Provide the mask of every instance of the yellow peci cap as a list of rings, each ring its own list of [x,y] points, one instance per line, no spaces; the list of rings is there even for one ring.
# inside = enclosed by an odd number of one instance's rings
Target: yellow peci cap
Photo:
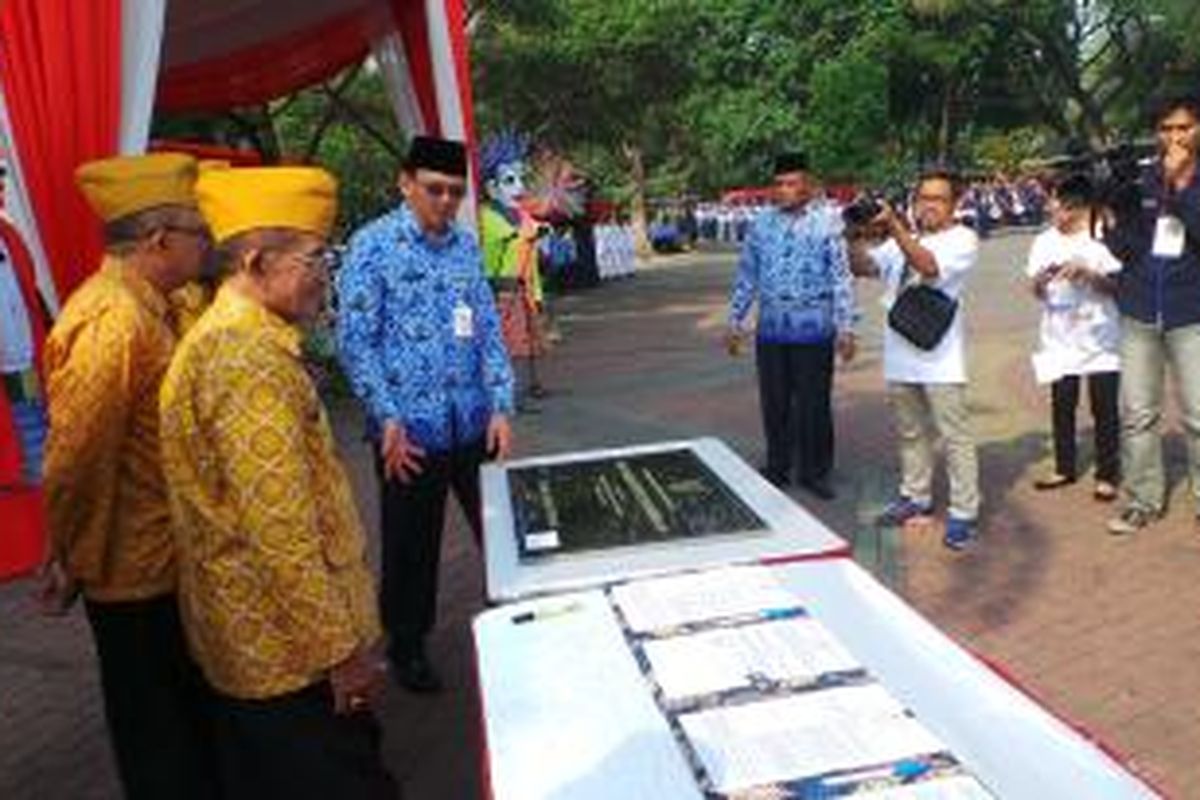
[[[232,166],[230,161],[222,159],[202,159],[198,161],[197,167],[200,174],[214,170],[222,170],[231,168]]]
[[[337,208],[337,182],[331,174],[321,168],[303,167],[254,167],[205,170],[197,181],[196,192],[200,209],[212,231],[215,241],[219,243],[239,234],[259,228],[286,228],[327,236],[332,228]]]
[[[118,157],[87,162],[78,167],[75,173],[76,183],[97,215],[107,223],[149,209],[166,205],[196,206],[196,199],[194,191],[197,174],[197,165],[194,157],[176,153],[153,153],[144,155]]]

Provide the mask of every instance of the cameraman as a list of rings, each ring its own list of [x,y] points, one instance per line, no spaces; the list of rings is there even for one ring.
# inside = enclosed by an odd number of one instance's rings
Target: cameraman
[[[966,398],[967,383],[961,306],[940,341],[930,350],[922,350],[885,324],[883,348],[884,372],[898,440],[901,474],[900,490],[881,515],[879,524],[899,525],[932,512],[932,478],[935,440],[939,435],[945,445],[950,491],[950,505],[943,543],[951,549],[962,549],[975,537],[979,502],[977,453],[969,422]],[[977,262],[978,238],[971,229],[954,221],[954,211],[961,192],[955,175],[942,167],[925,171],[918,181],[913,207],[918,231],[912,233],[903,219],[885,202],[879,202],[880,211],[865,227],[852,225],[848,231],[852,270],[856,276],[882,279],[887,289],[886,302],[889,309],[905,286],[924,282],[956,300],[962,295],[967,275]],[[871,238],[884,238],[881,245],[869,247]]]
[[[1107,530],[1116,536],[1133,534],[1163,514],[1166,497],[1159,430],[1166,367],[1172,371],[1178,389],[1184,427],[1188,436],[1191,483],[1197,517],[1200,522],[1200,182],[1197,175],[1198,123],[1200,119],[1200,98],[1185,95],[1162,102],[1154,112],[1159,157],[1153,167],[1140,177],[1139,203],[1118,209],[1105,243],[1124,266],[1118,280],[1116,297],[1121,319],[1121,347],[1122,457],[1128,501],[1119,516],[1109,521]]]

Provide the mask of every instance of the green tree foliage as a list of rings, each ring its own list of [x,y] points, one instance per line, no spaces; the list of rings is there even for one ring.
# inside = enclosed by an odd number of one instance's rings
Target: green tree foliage
[[[681,152],[682,131],[679,99],[687,87],[690,42],[686,38],[689,0],[658,0],[650,4],[639,0],[537,0],[538,14],[519,8],[520,3],[497,3],[483,7],[474,17],[473,53],[479,117],[485,129],[514,126],[534,135],[540,142],[578,154],[596,154],[598,148],[623,164],[639,237],[646,248],[645,232],[647,187],[655,178],[646,170],[649,162],[661,168],[671,162],[671,154]]]
[[[867,178],[875,182],[886,177],[880,173],[885,163],[881,157],[886,141],[880,134],[884,121],[888,119],[888,71],[886,66],[865,53],[852,51],[819,63],[814,68],[809,82],[810,96],[802,129],[802,138],[818,172],[828,178],[839,179]]]
[[[1047,137],[1045,130],[1037,127],[1024,127],[1007,130],[999,130],[987,131],[974,137],[972,141],[972,155],[971,162],[983,171],[1013,174],[1019,172],[1045,152]]]
[[[1200,86],[1200,5],[1193,0],[658,0],[651,2],[582,0],[479,0],[473,41],[484,127],[516,124],[612,175],[617,166],[626,176],[616,184],[628,187],[682,182],[698,192],[762,181],[773,151],[806,144],[820,167],[837,178],[873,179],[899,165],[937,158],[970,159],[980,151],[1008,164],[1029,138],[1008,140],[1008,132],[1037,128],[1042,146],[1052,150],[1072,140],[1098,147],[1143,133],[1145,105],[1163,88]],[[1002,141],[1010,155],[997,155]]]

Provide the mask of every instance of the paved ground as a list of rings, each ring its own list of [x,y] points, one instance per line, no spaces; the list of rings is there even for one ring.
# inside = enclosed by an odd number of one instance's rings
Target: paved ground
[[[1031,379],[1027,361],[1036,313],[1014,275],[1029,238],[1012,234],[989,241],[967,305],[972,337],[972,407],[977,421],[986,502],[982,540],[972,552],[956,556],[940,547],[940,530],[915,530],[881,535],[866,523],[888,497],[894,478],[893,445],[883,398],[878,346],[880,315],[875,289],[863,286],[865,351],[837,377],[838,501],[824,504],[797,496],[839,533],[855,541],[859,558],[957,640],[1005,666],[1048,705],[1107,740],[1176,798],[1200,798],[1200,580],[1200,538],[1192,526],[1179,438],[1173,433],[1167,447],[1176,498],[1169,519],[1130,541],[1112,541],[1101,530],[1109,509],[1092,502],[1087,481],[1049,498],[1030,491],[1030,477],[1046,464],[1047,403]],[[566,299],[556,306],[565,339],[545,369],[544,381],[556,391],[539,413],[519,419],[520,453],[527,454],[700,435],[722,436],[754,464],[762,457],[751,361],[724,357],[719,341],[732,260],[726,255],[682,258],[640,273],[639,277]],[[117,796],[100,710],[90,640],[80,614],[52,623],[29,613],[26,585],[0,587],[0,798],[111,798]],[[480,565],[457,519],[447,540],[443,574],[442,627],[432,646],[452,689],[436,700],[391,694],[384,709],[389,763],[416,800],[476,797],[479,786],[478,728],[467,623],[481,605]],[[338,405],[334,415],[353,470],[365,516],[375,537],[374,487],[352,408]]]

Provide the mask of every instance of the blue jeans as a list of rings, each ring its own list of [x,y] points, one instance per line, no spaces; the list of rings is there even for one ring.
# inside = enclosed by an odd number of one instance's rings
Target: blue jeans
[[[1191,486],[1196,511],[1200,513],[1200,323],[1166,330],[1123,316],[1121,347],[1122,374],[1121,382],[1122,421],[1121,426],[1122,467],[1129,506],[1157,514],[1165,509],[1166,495],[1160,427],[1166,370],[1170,369],[1177,387],[1183,427],[1187,437]]]

